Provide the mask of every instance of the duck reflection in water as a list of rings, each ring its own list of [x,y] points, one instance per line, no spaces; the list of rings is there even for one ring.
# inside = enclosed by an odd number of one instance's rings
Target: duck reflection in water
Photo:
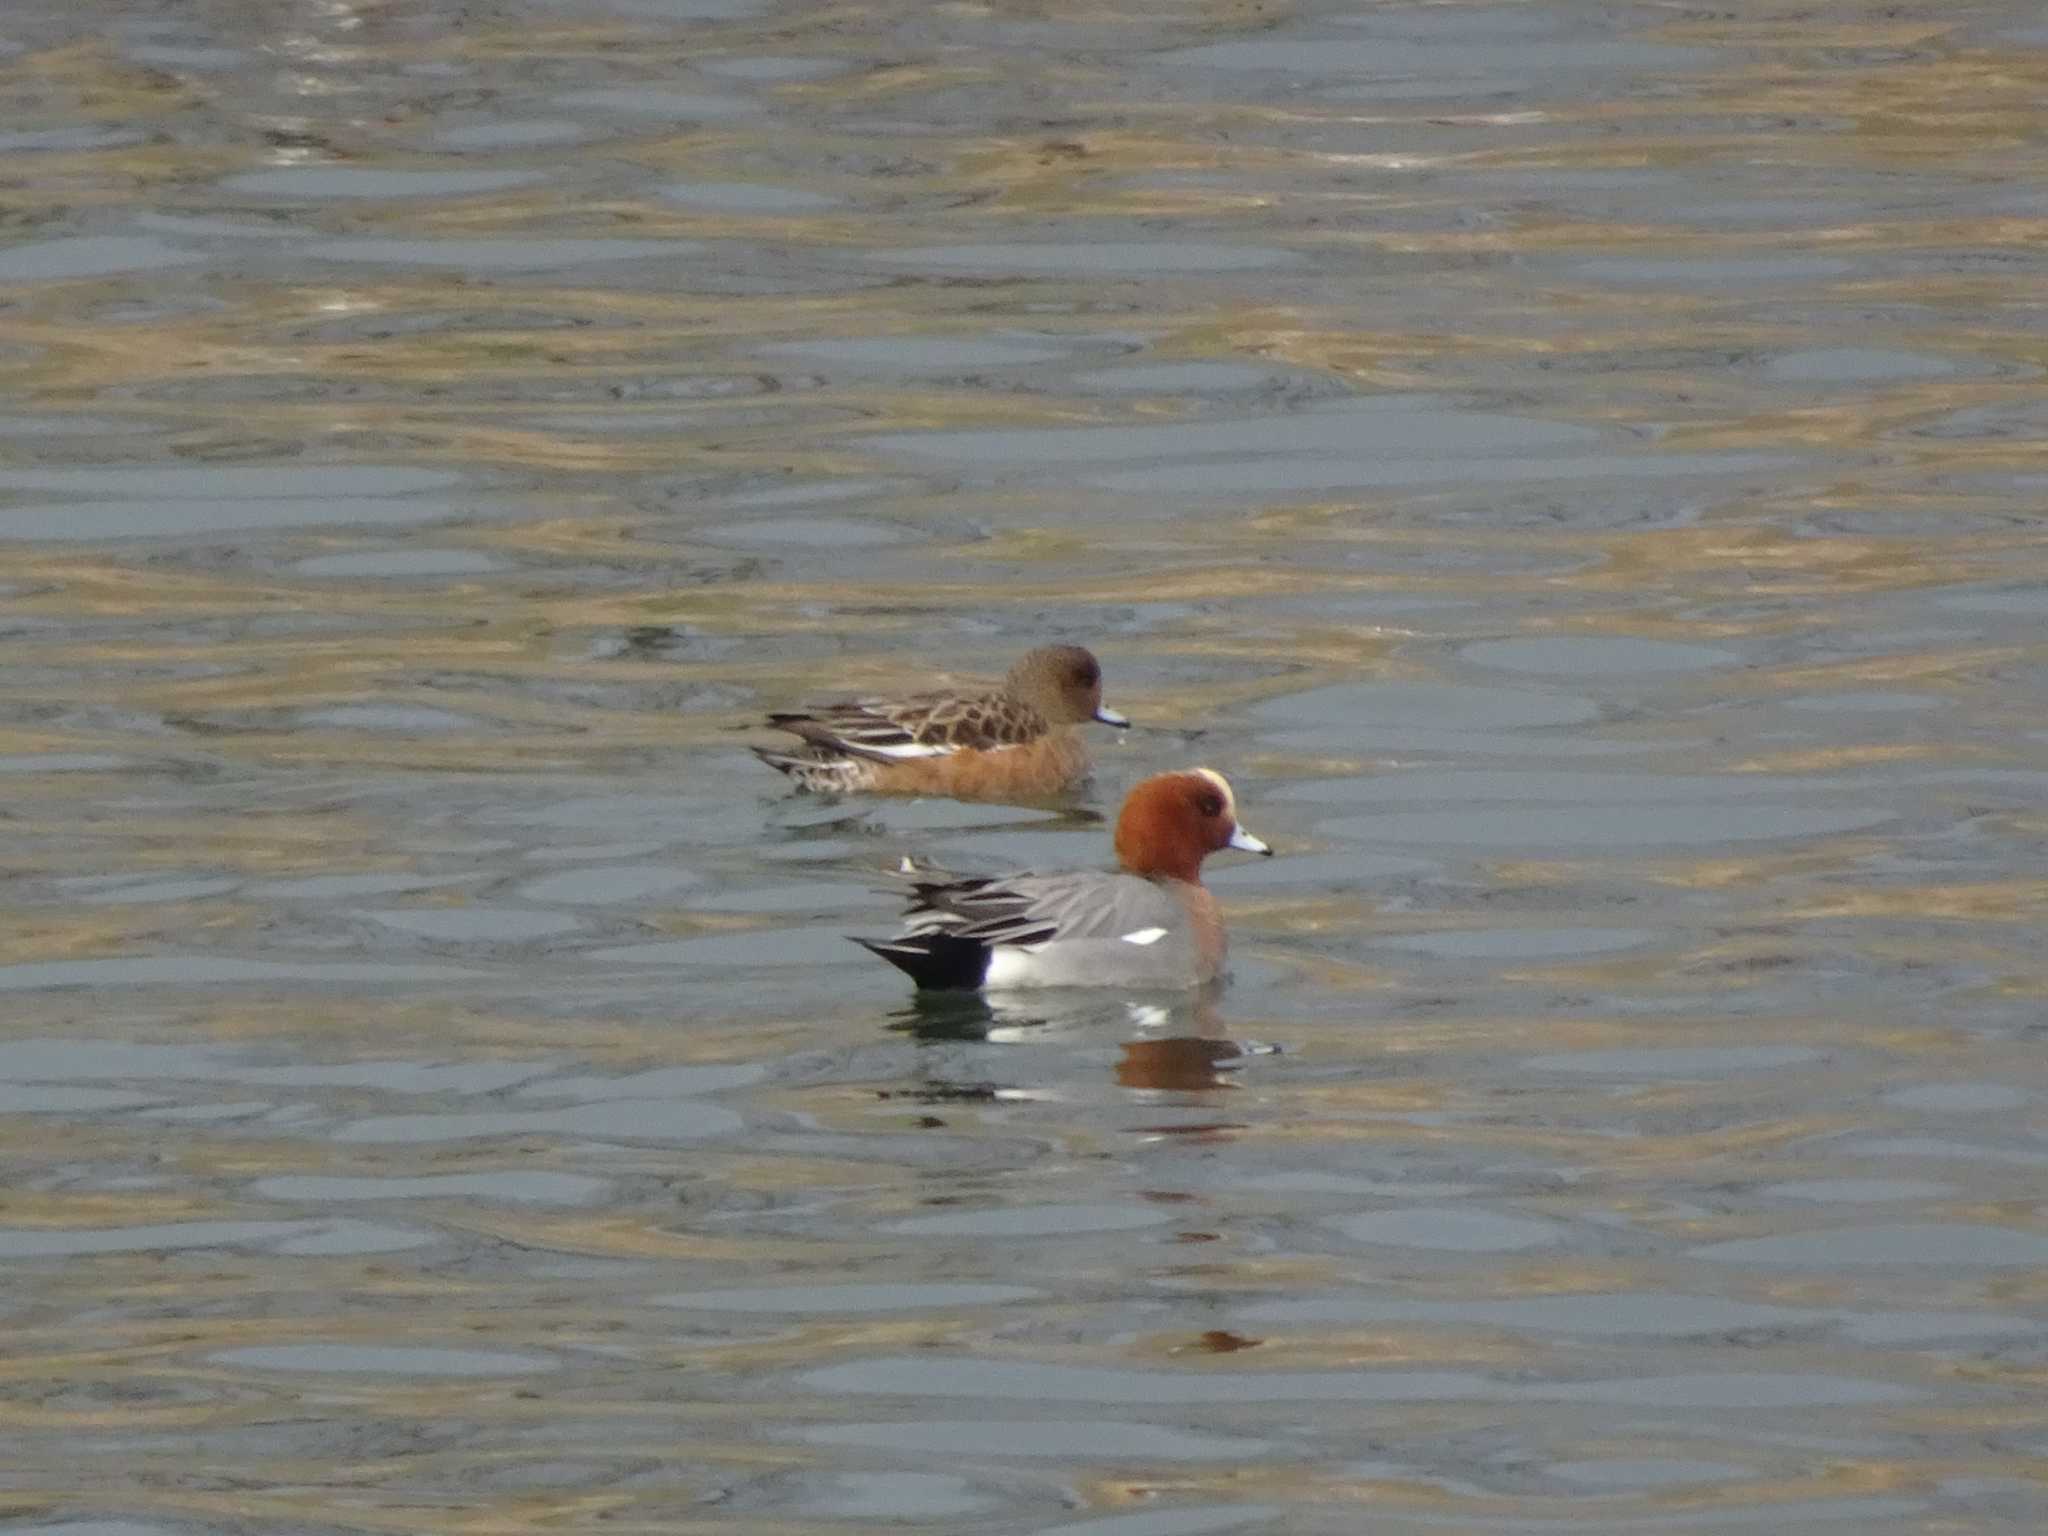
[[[1090,992],[1028,994],[918,993],[911,1005],[892,1014],[890,1028],[932,1044],[965,1042],[993,1045],[1036,1045],[1115,1033],[1124,1036],[1111,1076],[1119,1087],[1156,1093],[1208,1093],[1235,1087],[1228,1077],[1250,1056],[1268,1053],[1270,1049],[1230,1039],[1212,987],[1190,997],[1136,999],[1108,998]],[[1006,1090],[984,1083],[970,1097],[1040,1098],[1046,1090],[1022,1086]],[[962,1098],[966,1084],[956,1082],[939,1093]]]

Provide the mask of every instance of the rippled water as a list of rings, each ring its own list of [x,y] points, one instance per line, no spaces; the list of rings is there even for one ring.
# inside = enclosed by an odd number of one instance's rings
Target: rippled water
[[[0,964],[6,1353],[0,1531],[135,1536],[204,1531],[1317,1532],[2038,1531],[2048,1520],[2044,1007],[2048,417],[2048,31],[2034,5],[949,5],[700,0],[15,1],[0,14],[0,628],[8,922]],[[891,921],[875,873],[906,848],[964,864],[1096,862],[1124,786],[1194,760],[1224,768],[1278,858],[1214,871],[1236,938],[1236,982],[1213,1003],[1106,995],[924,1005],[842,938]],[[744,751],[763,709],[948,668],[990,674],[1047,637],[1095,645],[1134,729],[1072,811],[794,797]]]

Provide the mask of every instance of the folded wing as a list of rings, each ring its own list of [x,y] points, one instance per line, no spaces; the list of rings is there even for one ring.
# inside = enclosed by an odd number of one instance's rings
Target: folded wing
[[[965,750],[986,751],[1027,743],[1048,731],[1045,722],[1034,711],[1011,700],[990,696],[927,695],[897,700],[867,698],[810,706],[803,710],[769,715],[768,724],[795,734],[814,747],[882,762],[941,756]]]

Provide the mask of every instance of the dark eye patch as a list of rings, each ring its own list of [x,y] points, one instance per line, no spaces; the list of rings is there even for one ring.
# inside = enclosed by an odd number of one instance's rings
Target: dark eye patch
[[[1220,796],[1212,792],[1205,792],[1197,797],[1197,810],[1205,817],[1217,817],[1223,813],[1223,802]]]
[[[1075,669],[1074,677],[1077,682],[1084,686],[1092,686],[1099,680],[1099,669],[1093,664],[1081,664]]]

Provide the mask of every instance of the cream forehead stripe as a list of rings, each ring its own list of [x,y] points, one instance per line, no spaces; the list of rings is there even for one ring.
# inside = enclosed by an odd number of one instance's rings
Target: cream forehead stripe
[[[1228,782],[1221,774],[1206,768],[1198,768],[1191,771],[1196,775],[1210,781],[1223,795],[1225,813],[1235,820],[1237,811],[1234,794]]]

